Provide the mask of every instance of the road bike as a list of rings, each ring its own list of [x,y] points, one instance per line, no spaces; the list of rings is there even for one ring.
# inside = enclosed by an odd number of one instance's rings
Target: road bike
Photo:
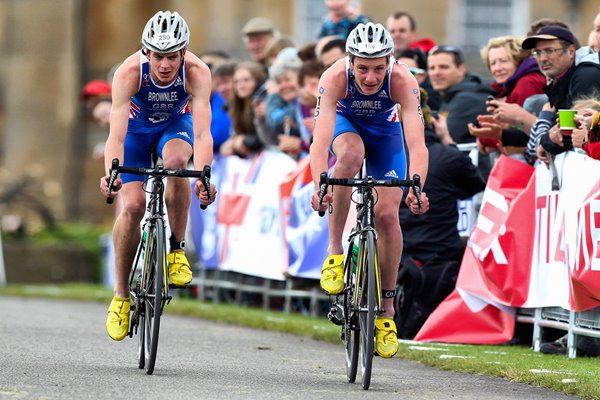
[[[141,327],[138,337],[138,367],[145,370],[149,376],[153,373],[157,354],[160,324],[160,319],[165,305],[172,300],[169,289],[179,287],[167,284],[167,259],[164,197],[165,189],[164,177],[199,178],[204,184],[205,188],[210,188],[210,167],[206,165],[202,171],[178,169],[167,169],[153,161],[153,168],[119,166],[119,159],[113,159],[109,182],[109,191],[113,190],[114,181],[119,173],[127,173],[139,175],[144,175],[148,177],[142,184],[144,191],[148,194],[147,211],[146,216],[142,224],[142,235],[130,273],[129,282],[131,301],[131,315],[128,336],[133,337]],[[106,198],[109,204],[113,203],[113,198]],[[210,202],[210,189],[208,192]],[[207,206],[202,205],[203,210]]]
[[[380,273],[377,251],[377,235],[375,227],[375,205],[377,201],[377,187],[410,187],[417,198],[420,212],[422,211],[420,177],[416,173],[411,180],[375,179],[369,176],[365,178],[329,178],[326,173],[321,173],[320,180],[319,210],[329,185],[355,187],[352,196],[352,202],[356,204],[357,214],[357,221],[348,238],[349,244],[344,266],[344,289],[333,301],[328,317],[333,323],[342,326],[341,338],[345,348],[347,377],[350,384],[355,382],[360,361],[362,388],[367,390],[370,386],[375,337],[375,321],[376,315],[383,313]],[[324,215],[325,211],[319,211],[320,216]]]

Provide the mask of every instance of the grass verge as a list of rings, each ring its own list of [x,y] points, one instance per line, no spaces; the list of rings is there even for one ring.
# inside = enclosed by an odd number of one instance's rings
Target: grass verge
[[[401,341],[398,357],[406,359],[444,370],[499,377],[514,381],[547,388],[567,394],[579,396],[585,399],[600,399],[600,358],[583,358],[569,359],[565,356],[551,356],[537,353],[524,346],[453,345],[436,343],[418,343],[410,341]],[[288,314],[227,304],[216,304],[192,299],[176,298],[166,308],[168,313],[195,317],[259,329],[269,329],[339,344],[339,329],[323,318],[316,318],[295,314]],[[112,296],[112,291],[102,286],[83,284],[66,284],[62,285],[10,285],[0,288],[0,295],[67,299],[87,301],[100,301],[108,304]]]

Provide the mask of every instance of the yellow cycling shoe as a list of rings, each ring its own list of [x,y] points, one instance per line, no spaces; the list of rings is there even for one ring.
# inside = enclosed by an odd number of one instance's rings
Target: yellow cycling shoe
[[[176,250],[168,254],[168,269],[169,279],[171,283],[177,286],[184,286],[190,283],[192,279],[192,274],[189,263],[183,251]]]
[[[329,295],[335,295],[341,293],[344,287],[344,257],[343,253],[338,255],[331,255],[327,257],[323,264],[320,282],[321,287],[324,292]]]
[[[377,354],[384,358],[391,358],[397,353],[399,345],[398,343],[396,326],[394,321],[392,318],[384,317],[377,317],[375,320],[375,331],[376,335],[375,350]]]
[[[128,334],[129,324],[130,298],[122,298],[114,297],[111,302],[108,311],[108,315],[106,323],[106,328],[109,335],[113,340],[120,341]]]

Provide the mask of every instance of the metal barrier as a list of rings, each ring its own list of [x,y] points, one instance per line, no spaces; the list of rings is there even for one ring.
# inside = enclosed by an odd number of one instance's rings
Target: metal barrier
[[[1,228],[0,231],[0,286],[5,286],[6,284],[6,277],[4,261],[3,248],[1,234]]]
[[[304,312],[312,316],[326,315],[329,308],[329,298],[319,287],[319,281],[289,277],[282,281],[242,274],[237,272],[212,269],[199,268],[194,271],[196,278],[191,285],[197,287],[197,297],[203,300],[232,303],[244,305],[259,306],[265,309],[275,309],[288,313],[294,311]]]
[[[569,311],[560,307],[544,307],[540,308],[519,309],[517,312],[517,322],[528,323],[533,323],[533,350],[539,352],[542,341],[543,333],[543,328],[552,328],[566,331],[567,335],[567,354],[568,358],[577,358],[577,349],[576,344],[578,335],[590,337],[600,338],[600,307],[580,312]]]

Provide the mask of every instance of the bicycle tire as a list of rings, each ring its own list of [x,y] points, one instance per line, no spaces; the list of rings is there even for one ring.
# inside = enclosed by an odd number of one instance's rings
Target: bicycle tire
[[[143,332],[145,320],[144,319],[144,311],[139,300],[141,295],[142,287],[142,278],[140,274],[137,279],[134,287],[132,299],[135,299],[135,305],[134,314],[137,314],[137,318],[131,322],[135,325],[130,328],[136,333],[138,337],[138,368],[143,370],[145,366],[145,362],[144,339],[145,337]],[[136,273],[135,269],[132,273]]]
[[[356,316],[357,314],[354,301],[356,288],[356,273],[353,269],[352,262],[352,243],[349,247],[345,265],[345,287],[342,299],[344,314],[343,335],[346,359],[346,370],[347,378],[349,383],[355,383],[358,366],[359,344],[359,330],[357,329]]]
[[[140,302],[142,290],[142,273],[138,268],[138,260],[140,259],[142,250],[140,245],[138,248],[130,274],[129,284],[130,290],[130,297],[132,301],[132,312],[130,322],[130,337],[133,337],[134,334],[138,336],[138,369],[144,369],[145,364],[144,341],[143,326],[144,328],[143,307],[141,302]],[[142,331],[138,331],[140,327],[142,327]]]
[[[145,365],[145,336],[143,331],[138,333],[138,368],[140,369],[144,369]],[[145,320],[144,316],[140,313],[139,320],[139,325],[137,325],[143,329],[144,329],[145,324]]]
[[[363,246],[361,246],[362,254],[359,251],[359,263],[362,262],[362,267],[360,273],[362,274],[360,300],[360,348],[361,370],[361,381],[364,391],[369,389],[371,380],[372,364],[374,353],[375,330],[376,296],[376,264],[377,260],[376,251],[376,242],[374,234],[371,230],[365,233],[365,241]]]
[[[146,372],[149,376],[153,373],[157,354],[160,326],[160,320],[162,312],[164,298],[163,296],[165,283],[164,278],[164,274],[166,262],[165,235],[165,229],[162,219],[155,219],[151,225],[149,230],[146,257],[148,257],[147,272],[144,300],[144,343],[145,365]]]

